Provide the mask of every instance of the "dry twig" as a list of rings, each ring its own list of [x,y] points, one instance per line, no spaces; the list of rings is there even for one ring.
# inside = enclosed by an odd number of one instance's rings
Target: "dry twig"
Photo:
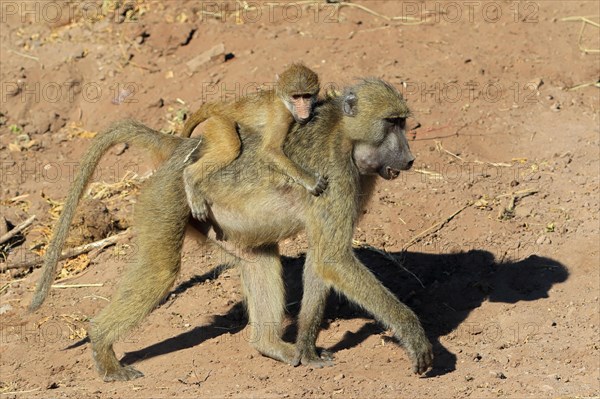
[[[417,173],[426,175],[430,177],[431,179],[436,180],[443,180],[443,175],[437,172],[430,171],[422,169],[413,169],[414,172]]]
[[[583,35],[586,26],[589,25],[600,29],[600,23],[591,20],[588,18],[598,18],[598,16],[573,16],[571,17],[562,18],[561,21],[581,21],[581,28],[579,34],[578,41],[578,45],[579,49],[585,53],[600,53],[600,49],[588,49],[582,45]]]
[[[417,25],[425,22],[423,19],[409,16],[395,16],[391,17],[380,13],[360,4],[343,1],[338,1],[330,4],[339,10],[343,7],[356,8],[367,13],[390,22],[400,22],[400,24],[409,25]],[[243,22],[241,14],[243,12],[253,11],[257,10],[257,6],[251,6],[245,1],[238,0],[237,3],[239,6],[235,11],[233,10],[228,13],[207,11],[203,9],[200,14],[213,17],[217,19],[222,19],[229,15],[234,16],[237,24],[242,24]],[[311,6],[316,5],[317,7],[321,4],[313,0],[303,0],[294,2],[294,5],[307,5]],[[279,3],[267,3],[273,6],[281,5],[285,6],[288,3],[277,4]]]
[[[29,195],[27,192],[27,194],[23,194],[18,196],[13,197],[7,200],[11,203],[15,202],[20,201],[30,196]]]
[[[377,253],[383,256],[415,278],[424,289],[425,287],[421,280],[414,273],[408,269],[392,254],[384,250],[377,248],[365,243],[355,242],[355,245],[361,248],[364,248]]]
[[[593,86],[599,88],[600,88],[600,80],[597,80],[599,81],[584,83],[578,84],[572,87],[566,89],[566,91],[573,91],[581,89],[586,87]]]
[[[401,262],[397,260],[395,256],[384,250],[381,250],[377,248],[369,246],[368,248],[384,256],[397,266],[415,278],[416,281],[420,284],[422,288],[426,288],[425,287],[423,283],[416,274],[415,274],[404,266]]]
[[[459,156],[449,151],[443,147],[441,141],[437,141],[436,139],[435,143],[436,149],[439,153],[444,152],[450,155],[455,158],[461,162],[464,162],[464,160]]]
[[[36,215],[34,215],[29,218],[9,231],[5,234],[0,237],[0,244],[2,244],[6,242],[12,238],[33,223],[33,222],[36,218]]]
[[[104,283],[88,283],[86,284],[55,284],[51,285],[51,288],[59,289],[76,288],[97,287],[102,287]]]
[[[415,17],[403,16],[399,16],[391,17],[377,12],[367,7],[357,3],[353,3],[341,1],[336,4],[338,9],[344,7],[357,8],[367,13],[372,15],[383,19],[387,21],[402,21],[401,24],[405,24],[416,25],[425,22]]]
[[[519,191],[511,193],[504,194],[497,196],[496,199],[499,199],[505,197],[510,197],[508,205],[505,207],[500,209],[499,213],[497,217],[500,220],[509,219],[513,217],[514,215],[515,204],[517,200],[521,199],[528,196],[533,195],[540,191],[536,189],[527,189]]]
[[[0,395],[17,395],[29,393],[34,392],[40,390],[39,386],[38,388],[33,389],[29,390],[21,391],[1,392],[0,391]]]
[[[113,245],[121,239],[129,234],[129,230],[91,243],[63,251],[58,261],[77,256],[81,254],[89,252],[95,249],[104,248]],[[40,267],[43,261],[43,257],[39,259],[29,260],[0,267],[0,273],[10,269],[16,269],[32,267]]]
[[[20,52],[15,50],[9,49],[10,52],[17,55],[27,58],[31,59],[38,62],[40,61],[38,57],[34,56],[24,53]]]
[[[402,250],[405,251],[410,247],[415,244],[421,241],[425,237],[438,231],[442,228],[457,215],[472,205],[474,204],[471,202],[465,205],[443,220],[439,222],[427,229],[413,237],[408,243],[403,246]]]

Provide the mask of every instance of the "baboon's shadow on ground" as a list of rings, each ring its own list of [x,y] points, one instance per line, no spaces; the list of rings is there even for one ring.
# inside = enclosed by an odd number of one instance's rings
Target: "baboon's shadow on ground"
[[[569,274],[565,266],[554,260],[533,255],[516,262],[498,262],[491,253],[483,250],[472,250],[468,252],[436,255],[414,252],[392,253],[405,267],[400,267],[382,254],[368,249],[360,249],[355,252],[363,263],[402,301],[416,312],[433,344],[435,356],[434,367],[429,376],[444,374],[456,369],[456,356],[440,344],[439,337],[461,328],[461,324],[471,311],[487,301],[513,304],[522,301],[531,301],[548,297],[548,293],[553,284],[565,281]],[[234,334],[245,328],[247,321],[242,303],[237,303],[224,315],[216,315],[210,325],[198,327],[174,337],[125,355],[122,362],[131,364],[143,359],[166,354],[199,345],[204,341],[228,333]],[[302,294],[302,268],[305,258],[301,256],[294,258],[283,257],[287,293],[288,312],[295,318],[299,311]],[[373,318],[338,294],[331,293],[322,327],[321,337],[326,334],[331,320],[342,318]],[[334,351],[355,347],[370,336],[383,332],[383,327],[374,320],[366,323],[358,332],[345,334],[337,343],[326,336],[326,349]],[[180,293],[219,275],[223,269],[217,268],[206,274],[194,277],[176,287],[174,291]],[[478,326],[480,331],[487,329],[495,336],[511,337],[518,326],[505,326],[494,324],[493,318],[488,325]],[[293,343],[296,334],[295,325],[287,329],[284,338]],[[466,325],[464,340],[473,339]]]

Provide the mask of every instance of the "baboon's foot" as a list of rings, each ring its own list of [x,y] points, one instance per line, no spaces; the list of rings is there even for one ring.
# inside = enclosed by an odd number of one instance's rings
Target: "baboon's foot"
[[[194,190],[193,185],[191,184],[186,184],[185,187],[186,198],[191,211],[192,215],[196,220],[201,221],[205,221],[208,216],[208,203],[198,190]]]
[[[95,350],[93,350],[93,356],[98,372],[105,382],[114,381],[124,381],[136,379],[144,376],[144,374],[131,366],[122,366],[118,361],[112,350],[104,351],[100,351],[101,355]]]
[[[116,381],[125,381],[132,380],[143,377],[144,375],[143,373],[137,370],[131,366],[120,366],[117,370],[113,370],[109,372],[108,371],[101,373],[105,382]]]
[[[208,203],[202,198],[197,198],[190,201],[188,196],[188,203],[190,207],[192,215],[196,220],[201,221],[205,221],[208,217]]]
[[[183,175],[186,198],[193,217],[199,221],[205,221],[208,216],[208,204],[201,191],[197,186],[191,167],[187,167],[184,171]]]
[[[316,348],[311,348],[298,349],[296,353],[296,360],[297,364],[300,364],[314,368],[318,368],[329,367],[334,365],[334,357],[332,352],[325,350],[321,350],[320,354],[318,354]]]
[[[282,341],[275,344],[271,343],[267,345],[257,345],[256,348],[262,355],[269,357],[294,366],[299,365],[296,361],[296,350],[293,344]]]
[[[307,188],[312,195],[317,196],[321,195],[326,189],[328,186],[328,181],[327,177],[317,174],[315,183]]]
[[[98,346],[93,343],[92,350],[93,359],[94,361],[98,372],[105,382],[114,381],[124,381],[136,379],[144,376],[143,373],[130,366],[122,366],[117,359],[112,347]],[[94,335],[94,331],[92,331],[92,336]]]
[[[408,339],[403,338],[402,341],[409,355],[413,365],[413,372],[417,374],[422,374],[428,370],[433,364],[433,353],[431,344],[423,332]]]

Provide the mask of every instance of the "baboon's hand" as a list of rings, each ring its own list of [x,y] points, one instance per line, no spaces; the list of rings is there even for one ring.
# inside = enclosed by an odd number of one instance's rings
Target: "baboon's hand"
[[[318,196],[323,193],[328,186],[328,178],[319,174],[317,174],[316,181],[315,185],[311,188],[309,190],[312,195],[317,196]]]
[[[428,370],[433,364],[433,353],[431,344],[423,332],[408,340],[404,340],[405,346],[413,364],[413,371],[417,374],[422,374]]]

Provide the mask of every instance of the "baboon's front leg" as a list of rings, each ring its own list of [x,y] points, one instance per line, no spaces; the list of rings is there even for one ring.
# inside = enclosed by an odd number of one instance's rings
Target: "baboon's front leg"
[[[405,347],[411,359],[414,373],[422,374],[432,365],[433,357],[432,347],[415,313],[407,306],[401,302],[386,288],[377,279],[355,256],[351,244],[351,236],[352,226],[339,219],[336,224],[332,219],[326,224],[312,226],[309,231],[309,240],[311,244],[311,263],[314,273],[312,279],[320,278],[326,286],[330,286],[369,312],[386,327],[392,329],[395,335]],[[311,299],[303,300],[303,306],[307,303],[307,309],[301,311],[299,342],[299,349],[303,355],[307,353],[314,358],[315,349],[313,337],[321,320],[324,301],[322,297],[313,302]],[[310,286],[321,296],[324,288],[313,281]],[[305,288],[304,296],[314,295]],[[328,214],[334,219],[334,215]]]

